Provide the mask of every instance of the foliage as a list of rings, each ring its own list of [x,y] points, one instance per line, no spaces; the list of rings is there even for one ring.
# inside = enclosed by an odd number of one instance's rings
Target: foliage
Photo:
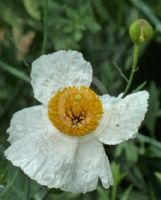
[[[161,138],[160,134],[161,130],[159,126],[161,113],[160,100],[161,83],[158,74],[161,73],[161,68],[160,54],[153,55],[153,51],[157,52],[161,51],[161,4],[160,0],[129,0],[125,1],[87,0],[48,0],[48,13],[47,20],[44,25],[44,1],[20,0],[1,0],[0,3],[0,199],[7,200],[59,200],[63,199],[70,200],[78,199],[85,200],[95,199],[102,200],[113,200],[117,199],[126,200],[156,200],[160,199],[161,193],[160,189],[161,185]],[[112,166],[114,177],[114,186],[107,190],[103,189],[100,183],[96,191],[86,194],[76,195],[55,190],[49,191],[44,187],[31,180],[20,170],[12,166],[5,158],[3,154],[8,145],[6,132],[12,115],[17,110],[37,104],[33,97],[33,93],[29,81],[29,77],[32,61],[41,54],[44,37],[44,30],[47,30],[46,34],[47,40],[45,47],[45,52],[47,53],[62,49],[75,49],[81,51],[86,59],[90,61],[94,68],[94,76],[98,78],[103,84],[111,95],[117,95],[125,89],[126,81],[122,76],[122,72],[128,77],[132,62],[132,54],[133,46],[128,35],[128,28],[133,20],[139,17],[144,18],[150,21],[155,29],[155,35],[153,40],[141,49],[141,56],[139,64],[140,69],[136,75],[132,90],[139,89],[143,87],[150,91],[149,111],[137,139],[132,141],[123,143],[115,147],[106,147],[109,156],[112,161]],[[147,80],[147,84],[141,84]],[[157,59],[158,63],[152,62]]]

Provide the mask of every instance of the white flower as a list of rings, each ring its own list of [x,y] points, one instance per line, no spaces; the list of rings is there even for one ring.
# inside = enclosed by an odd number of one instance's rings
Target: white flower
[[[9,135],[8,141],[12,144],[5,152],[6,157],[16,166],[20,167],[27,175],[41,184],[51,188],[59,188],[63,190],[78,193],[84,193],[90,191],[95,190],[97,186],[99,178],[100,178],[104,188],[109,188],[113,181],[109,162],[104,150],[102,143],[111,145],[116,144],[136,136],[139,127],[147,110],[148,93],[144,91],[139,92],[129,95],[124,98],[118,97],[110,97],[109,95],[97,96],[89,87],[92,80],[92,68],[90,64],[83,59],[82,54],[76,51],[58,51],[58,52],[42,56],[33,62],[31,76],[33,89],[35,96],[42,104],[34,107],[26,108],[14,114],[8,131]]]

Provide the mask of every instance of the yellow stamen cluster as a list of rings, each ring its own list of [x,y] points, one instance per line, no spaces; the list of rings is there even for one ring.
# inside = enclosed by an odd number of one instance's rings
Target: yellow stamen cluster
[[[62,132],[68,135],[73,136],[82,136],[87,134],[94,130],[98,125],[100,119],[101,119],[103,111],[101,101],[95,93],[94,91],[87,87],[83,86],[82,86],[78,88],[73,86],[74,87],[68,87],[64,89],[57,92],[51,99],[48,104],[48,116],[54,126]]]

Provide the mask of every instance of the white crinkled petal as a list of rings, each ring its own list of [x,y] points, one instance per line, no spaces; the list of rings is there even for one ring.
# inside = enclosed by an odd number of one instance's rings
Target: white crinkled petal
[[[23,109],[19,111],[14,114],[11,120],[10,126],[7,131],[9,134],[8,142],[12,143],[26,135],[31,133],[34,134],[38,132],[40,132],[40,133],[44,131],[45,132],[47,128],[50,124],[49,120],[47,118],[47,110],[44,106],[40,105],[41,106],[36,106],[28,108]]]
[[[55,53],[44,55],[34,61],[32,65],[31,78],[31,83],[33,87],[35,97],[41,102],[47,104],[47,103],[57,90],[61,89],[68,86],[78,86],[82,85],[86,86],[90,86],[92,79],[92,68],[89,62],[85,61],[81,53],[80,53],[76,51],[66,51],[62,50]]]
[[[144,118],[146,111],[147,111],[149,94],[145,91],[141,91],[133,94],[131,94],[122,99],[117,99],[109,100],[109,96],[104,95],[102,102],[103,102],[104,112],[103,116],[98,127],[94,132],[94,133],[98,138],[100,141],[106,144],[111,144],[111,145],[120,143],[125,140],[127,140],[136,136],[139,127]],[[107,98],[105,102],[105,100],[106,96]]]
[[[73,163],[76,149],[77,145],[77,139],[66,139],[64,140],[56,134],[48,130],[44,131],[43,128],[42,133],[36,132],[33,134],[28,134],[16,141],[5,151],[5,155],[15,166],[19,167],[31,178],[35,180],[42,185],[44,185],[50,188],[59,188],[67,182],[71,177]]]
[[[107,157],[104,150],[102,143],[95,139],[87,142],[81,143],[79,143],[77,151],[75,156],[75,160],[73,165],[72,178],[60,189],[71,192],[76,193],[84,193],[95,190],[97,186],[99,178],[101,179],[102,183],[105,188],[109,188],[110,185],[112,185],[113,181],[110,165]]]

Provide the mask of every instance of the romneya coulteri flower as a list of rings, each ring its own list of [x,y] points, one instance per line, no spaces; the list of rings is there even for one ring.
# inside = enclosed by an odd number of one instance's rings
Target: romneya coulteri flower
[[[35,98],[43,104],[21,110],[14,114],[8,131],[9,135],[8,141],[12,144],[5,152],[7,159],[11,161],[13,165],[19,167],[31,178],[37,181],[39,184],[47,186],[49,188],[59,188],[62,190],[77,193],[83,193],[95,190],[100,179],[104,188],[108,188],[113,182],[111,170],[108,158],[105,153],[103,144],[114,145],[128,139],[133,138],[137,135],[138,129],[146,113],[148,104],[147,101],[149,96],[147,91],[143,91],[131,94],[124,98],[120,97],[112,97],[108,94],[99,97],[93,90],[89,88],[92,80],[92,68],[90,64],[83,59],[82,54],[76,51],[62,51],[42,56],[33,62],[31,74],[31,83],[33,87]]]

